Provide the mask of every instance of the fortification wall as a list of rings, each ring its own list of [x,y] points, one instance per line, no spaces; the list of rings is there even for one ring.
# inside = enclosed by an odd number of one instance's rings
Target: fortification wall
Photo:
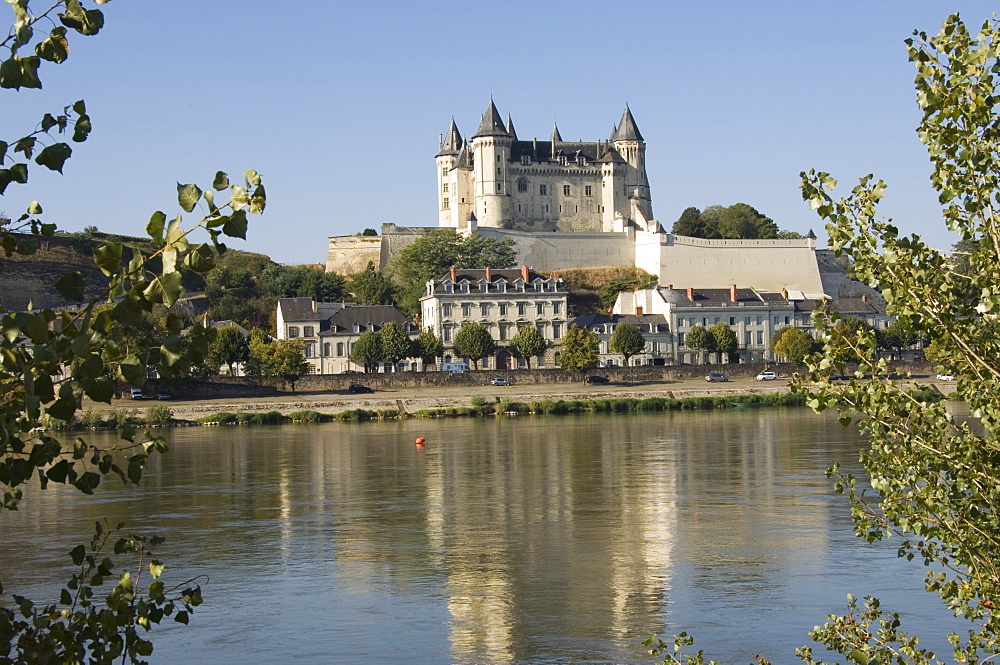
[[[369,261],[374,262],[376,270],[381,269],[381,258],[382,238],[378,236],[341,236],[329,238],[328,253],[326,263],[326,272],[335,272],[342,275],[357,273],[365,270]]]
[[[712,240],[660,234],[659,266],[638,266],[660,276],[660,285],[690,286],[698,288],[727,288],[731,285],[750,286],[767,291],[779,291],[783,288],[801,291],[807,294],[824,293],[816,257],[814,240]],[[650,243],[649,239],[640,238],[640,242]],[[648,252],[637,251],[644,257]]]
[[[479,227],[483,236],[498,238],[510,238],[514,241],[519,265],[529,265],[532,269],[542,272],[579,268],[603,267],[635,264],[635,243],[633,237],[624,233],[568,232],[534,233]]]

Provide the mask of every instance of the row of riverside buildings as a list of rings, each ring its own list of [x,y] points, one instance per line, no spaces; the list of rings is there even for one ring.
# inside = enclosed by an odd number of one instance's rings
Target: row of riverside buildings
[[[594,330],[600,342],[601,366],[621,366],[623,356],[609,352],[608,341],[616,326],[626,322],[637,326],[647,342],[644,351],[629,359],[633,365],[701,364],[709,359],[707,353],[686,347],[685,336],[693,327],[724,323],[735,331],[741,346],[728,362],[753,363],[777,360],[769,348],[771,336],[786,325],[813,332],[811,314],[818,302],[794,291],[765,292],[752,288],[711,289],[660,287],[621,293],[611,313],[571,317],[568,310],[568,292],[559,276],[545,276],[523,266],[519,269],[452,269],[440,278],[428,281],[417,320],[410,320],[394,307],[315,302],[310,298],[279,299],[277,310],[277,338],[301,340],[313,374],[340,374],[364,369],[349,359],[353,345],[364,331],[378,331],[390,321],[399,324],[414,338],[424,329],[432,331],[445,345],[441,362],[471,362],[454,354],[454,335],[465,321],[475,321],[487,327],[499,347],[494,356],[479,359],[481,369],[500,370],[523,368],[526,362],[511,355],[508,343],[520,327],[535,327],[548,342],[548,348],[531,363],[535,368],[556,368],[567,327],[575,325]],[[865,297],[827,300],[827,305],[845,316],[857,316],[876,328],[884,328],[890,320],[882,305]],[[422,371],[436,368],[423,366],[419,360],[402,361],[395,371]]]

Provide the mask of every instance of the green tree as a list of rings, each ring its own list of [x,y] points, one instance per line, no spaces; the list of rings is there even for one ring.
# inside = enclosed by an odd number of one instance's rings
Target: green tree
[[[746,203],[737,203],[721,210],[720,214],[719,233],[723,238],[740,239],[772,239],[778,236],[778,228],[774,221]]]
[[[225,326],[218,330],[215,339],[210,346],[209,361],[217,368],[222,365],[226,365],[230,376],[234,375],[234,367],[238,364],[245,363],[249,354],[249,347],[248,340],[239,329],[233,326]]]
[[[682,213],[678,220],[674,222],[671,232],[676,235],[681,235],[695,237],[707,237],[705,229],[701,219],[702,214],[701,210],[696,207],[688,207]]]
[[[273,340],[271,344],[267,345],[268,353],[267,367],[270,375],[281,378],[283,382],[289,383],[294,393],[296,381],[309,372],[310,366],[304,355],[304,347],[301,339],[280,339]]]
[[[373,331],[368,330],[362,333],[352,346],[350,354],[351,361],[363,366],[366,374],[371,373],[374,369],[374,365],[381,362],[385,359],[379,335]]]
[[[439,228],[428,232],[403,249],[390,263],[388,270],[399,289],[396,298],[397,305],[408,317],[419,313],[419,299],[424,293],[427,280],[440,278],[452,266],[463,268],[509,268],[516,265],[516,253],[512,239],[508,238],[501,240],[486,237],[477,232],[464,236],[453,229]]]
[[[412,357],[412,344],[410,339],[406,332],[398,323],[392,322],[387,322],[379,332],[379,336],[384,360],[391,363],[394,371],[401,360],[405,358]]]
[[[571,324],[566,332],[559,358],[559,366],[566,371],[578,371],[583,372],[595,368],[599,365],[599,341],[596,333],[588,328]]]
[[[248,340],[248,348],[247,359],[244,365],[244,371],[247,376],[258,379],[268,376],[268,372],[267,359],[269,355],[266,346],[270,343],[271,339],[262,329],[256,328],[250,330]]]
[[[914,399],[915,381],[891,381],[888,360],[879,357],[874,335],[856,333],[838,324],[836,313],[820,312],[817,321],[824,343],[823,356],[810,364],[811,403],[816,409],[836,408],[845,423],[854,419],[871,441],[860,457],[878,495],[870,500],[857,486],[853,476],[839,475],[838,489],[850,495],[857,534],[869,540],[898,535],[901,555],[928,563],[927,590],[939,594],[946,606],[968,622],[967,630],[951,635],[955,662],[987,662],[1000,653],[1000,616],[995,605],[1000,594],[1000,454],[1000,342],[992,325],[1000,304],[1000,217],[996,204],[1000,191],[1000,136],[997,132],[997,74],[1000,70],[1000,22],[990,18],[975,37],[954,14],[935,37],[920,32],[907,41],[909,58],[916,66],[917,100],[923,115],[918,131],[932,162],[931,184],[937,189],[947,227],[972,242],[967,269],[958,271],[948,253],[930,248],[918,236],[900,237],[895,225],[876,216],[886,184],[868,175],[842,200],[830,193],[837,183],[828,173],[803,173],[802,197],[826,220],[832,250],[852,258],[856,276],[885,294],[887,313],[907,322],[918,335],[932,340],[945,371],[958,375],[956,393],[979,418],[980,426],[955,420],[943,403],[926,404]],[[863,610],[850,603],[849,617],[834,617],[812,634],[816,641],[856,662],[891,662],[903,641],[896,619],[871,602]],[[859,361],[857,377],[848,382],[830,382],[830,374],[844,372],[846,345]],[[908,662],[930,662],[923,653],[908,657]]]
[[[616,325],[610,337],[608,347],[609,351],[613,353],[620,353],[623,357],[623,366],[629,366],[629,359],[633,356],[643,351],[646,343],[645,339],[638,327],[625,321]]]
[[[414,342],[414,350],[411,357],[419,357],[422,361],[424,367],[436,364],[436,360],[444,354],[444,347],[442,341],[429,329],[425,329]]]
[[[685,345],[694,350],[704,352],[715,352],[715,339],[709,330],[702,326],[694,326],[685,336]],[[700,361],[704,361],[703,355],[699,353]]]
[[[709,331],[712,337],[715,352],[719,354],[726,354],[727,358],[727,362],[731,362],[731,355],[739,350],[739,341],[736,332],[725,323],[720,321],[709,328]]]
[[[348,279],[348,288],[354,299],[358,305],[393,305],[393,286],[391,281],[383,274],[375,270],[374,261],[369,261],[364,271],[350,275]]]
[[[814,338],[807,332],[801,329],[788,326],[782,329],[772,338],[771,347],[776,354],[791,363],[798,364],[802,363],[806,356],[812,353],[815,342]]]
[[[543,353],[547,347],[547,342],[542,334],[533,326],[520,327],[511,340],[509,348],[511,354],[526,361],[528,370],[531,366],[531,359]]]
[[[474,321],[465,321],[455,335],[454,342],[455,353],[464,357],[469,357],[473,363],[474,368],[478,370],[480,360],[495,353],[497,349],[496,342],[484,326]]]

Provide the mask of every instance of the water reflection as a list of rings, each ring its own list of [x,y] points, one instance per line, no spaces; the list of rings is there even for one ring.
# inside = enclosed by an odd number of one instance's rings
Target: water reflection
[[[638,643],[651,633],[692,631],[710,654],[744,662],[755,653],[786,659],[823,615],[843,608],[845,594],[879,588],[929,625],[937,615],[920,589],[920,570],[900,568],[890,547],[868,548],[852,538],[845,504],[833,496],[822,471],[834,461],[852,462],[859,444],[855,434],[805,411],[773,411],[496,419],[240,429],[200,429],[172,431],[172,452],[150,468],[142,492],[114,488],[89,498],[57,490],[26,498],[22,512],[0,516],[4,537],[37,551],[42,570],[27,569],[7,547],[0,555],[0,580],[9,588],[43,585],[47,566],[64,563],[64,552],[84,536],[54,542],[51,534],[77,522],[84,531],[97,515],[129,520],[138,530],[166,533],[169,570],[210,576],[205,605],[189,629],[165,631],[158,640],[155,663],[188,663],[195,652],[210,662],[396,662],[401,658],[424,663],[650,662]],[[414,449],[415,436],[428,437],[427,449]]]

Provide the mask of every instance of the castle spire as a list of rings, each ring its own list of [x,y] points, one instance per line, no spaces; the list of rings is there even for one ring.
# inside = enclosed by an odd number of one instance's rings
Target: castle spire
[[[552,143],[563,142],[563,140],[557,126],[554,122],[553,132],[551,138]]]
[[[517,140],[517,136],[512,121],[510,113],[508,115],[506,126],[506,132],[510,135],[512,139]]]
[[[618,127],[610,139],[613,141],[632,141],[643,142],[643,138],[636,125],[635,121],[627,104]]]
[[[489,105],[484,113],[478,129],[472,138],[487,136],[500,136],[507,137],[509,134],[497,109],[491,98]]]
[[[442,144],[441,143],[440,151],[437,156],[454,155],[458,154],[463,144],[462,138],[457,128],[454,118],[453,117],[448,131]]]

